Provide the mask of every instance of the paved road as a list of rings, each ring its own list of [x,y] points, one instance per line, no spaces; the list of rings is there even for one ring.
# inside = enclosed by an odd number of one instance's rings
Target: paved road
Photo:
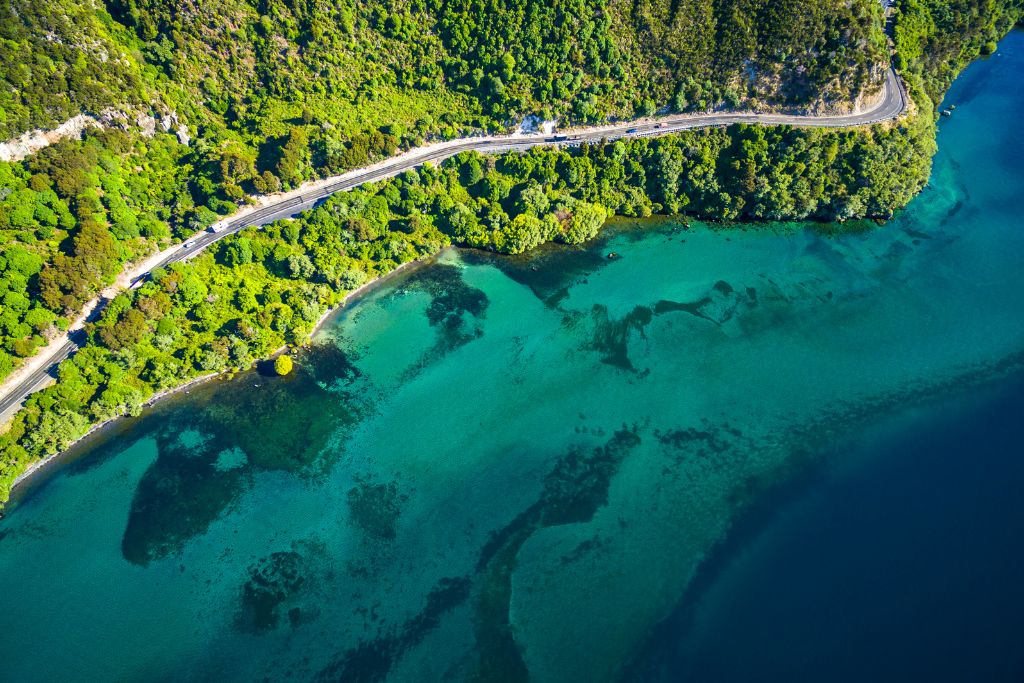
[[[8,392],[0,401],[0,416],[4,416],[10,411],[20,406],[24,399],[35,391],[44,387],[52,376],[56,374],[56,369],[59,364],[79,348],[79,344],[84,343],[84,332],[82,338],[72,334],[48,359],[45,367],[27,376],[18,384],[10,388]]]
[[[819,116],[720,112],[666,116],[642,123],[631,122],[571,130],[557,135],[540,134],[466,138],[433,145],[425,150],[413,150],[363,172],[356,172],[270,204],[230,222],[219,233],[206,232],[194,237],[181,248],[160,262],[154,269],[190,258],[220,239],[248,227],[269,224],[276,220],[293,216],[313,207],[332,194],[395,175],[428,162],[435,163],[465,151],[474,150],[485,153],[525,150],[538,145],[562,146],[624,138],[658,136],[689,129],[723,126],[738,123],[773,125],[785,124],[804,127],[845,127],[875,123],[896,118],[907,109],[907,95],[897,75],[890,69],[887,74],[883,99],[868,111],[852,114]],[[57,365],[75,351],[84,340],[84,334],[78,333],[57,349],[42,367],[8,390],[0,400],[0,419],[21,404],[28,395],[46,385],[55,374]],[[149,276],[146,272],[133,282],[133,287]],[[101,301],[92,315],[97,316],[105,303]]]

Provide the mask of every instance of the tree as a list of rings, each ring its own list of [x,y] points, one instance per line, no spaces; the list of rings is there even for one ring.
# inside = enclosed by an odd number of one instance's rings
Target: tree
[[[256,192],[263,194],[279,192],[281,188],[280,180],[270,170],[266,170],[260,175],[255,177],[253,181],[253,186]]]
[[[112,350],[118,350],[134,346],[148,330],[148,326],[145,317],[139,310],[133,308],[127,310],[116,323],[101,327],[99,331],[99,335],[105,345]]]
[[[545,188],[535,183],[531,183],[524,188],[520,193],[519,201],[516,207],[520,212],[526,212],[531,213],[536,216],[542,216],[548,211],[550,204]]]
[[[473,186],[483,178],[483,174],[478,155],[473,154],[464,156],[464,162],[462,166],[462,170],[464,181],[467,186]]]
[[[208,293],[208,287],[196,273],[189,272],[182,279],[178,288],[177,293],[182,303],[187,306],[194,306],[204,299]]]
[[[14,360],[7,352],[0,350],[0,378],[4,377],[12,372],[14,368]]]
[[[504,243],[498,245],[498,249],[504,253],[519,254],[534,248],[539,245],[545,240],[544,225],[540,219],[530,214],[520,214],[513,219],[503,234]]]
[[[238,237],[229,242],[223,249],[223,255],[224,261],[228,266],[235,267],[242,265],[251,263],[253,259],[252,245],[250,240],[246,237]]]
[[[275,372],[280,376],[284,376],[290,373],[293,368],[293,362],[290,356],[283,354],[275,358],[274,365]]]
[[[286,141],[282,147],[276,168],[277,174],[283,182],[291,184],[299,182],[303,178],[305,161],[308,157],[308,136],[305,129],[297,127],[291,129]]]
[[[511,81],[515,72],[516,62],[514,58],[510,53],[506,52],[499,60],[500,77],[507,82]]]
[[[312,277],[315,272],[315,268],[309,257],[305,254],[293,254],[288,257],[287,261],[289,272],[292,278],[307,280]]]
[[[604,206],[597,204],[579,201],[572,207],[572,214],[566,226],[562,237],[564,241],[570,244],[580,244],[595,237],[608,217],[608,213]]]
[[[40,272],[43,266],[42,258],[38,255],[28,251],[22,247],[18,246],[12,246],[2,254],[7,259],[8,268],[28,278]]]

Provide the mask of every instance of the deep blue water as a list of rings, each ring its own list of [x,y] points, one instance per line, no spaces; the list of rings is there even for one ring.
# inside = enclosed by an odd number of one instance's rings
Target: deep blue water
[[[1024,378],[1014,376],[975,391],[900,415],[869,430],[851,446],[825,456],[823,464],[774,490],[744,516],[704,566],[674,613],[661,626],[627,673],[627,679],[767,683],[809,680],[837,682],[887,681],[1024,681]],[[1007,122],[985,122],[1000,101],[1022,101],[1018,51],[1024,46],[1024,33],[1010,34],[993,58],[975,63],[952,87],[942,106],[957,105],[956,115],[941,120],[935,184],[948,172],[960,177],[962,200],[943,222],[968,220],[979,212],[979,194],[1004,210],[1019,211],[1021,183],[997,169],[1020,169],[1022,162],[1019,137],[1000,136]]]
[[[942,405],[915,412],[870,431],[857,445],[829,459],[844,465],[813,474],[756,506],[710,565],[679,612],[660,628],[654,654],[634,672],[641,678],[715,682],[860,681],[1024,681],[1024,584],[1021,580],[1024,551],[1024,381],[1015,379]]]

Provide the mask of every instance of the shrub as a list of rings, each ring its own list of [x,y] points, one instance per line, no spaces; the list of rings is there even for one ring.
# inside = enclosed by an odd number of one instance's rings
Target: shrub
[[[274,368],[276,373],[280,376],[285,376],[291,372],[293,368],[293,362],[290,356],[286,355],[279,355],[274,362]]]

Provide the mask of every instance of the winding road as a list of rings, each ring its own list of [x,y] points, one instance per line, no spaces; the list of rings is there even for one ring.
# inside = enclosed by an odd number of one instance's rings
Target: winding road
[[[738,112],[720,112],[672,115],[644,121],[574,129],[558,134],[524,134],[462,138],[414,149],[365,169],[351,172],[284,195],[227,223],[220,232],[206,232],[193,237],[183,245],[171,251],[152,268],[132,280],[132,287],[138,286],[154,269],[189,259],[220,239],[248,227],[265,225],[280,219],[294,216],[313,207],[331,195],[367,183],[384,179],[429,162],[436,163],[465,151],[474,150],[483,153],[523,151],[535,146],[575,146],[582,143],[625,138],[659,136],[692,129],[725,126],[737,123],[810,127],[846,127],[871,124],[897,118],[907,110],[908,99],[904,86],[891,68],[887,71],[882,98],[868,110],[852,114],[821,115],[766,114]],[[0,387],[0,421],[7,420],[30,394],[47,385],[55,377],[58,364],[75,352],[86,339],[83,331],[66,334],[66,339],[45,358],[33,359],[37,368],[9,386]],[[101,300],[92,313],[93,319],[99,314],[106,302]]]

